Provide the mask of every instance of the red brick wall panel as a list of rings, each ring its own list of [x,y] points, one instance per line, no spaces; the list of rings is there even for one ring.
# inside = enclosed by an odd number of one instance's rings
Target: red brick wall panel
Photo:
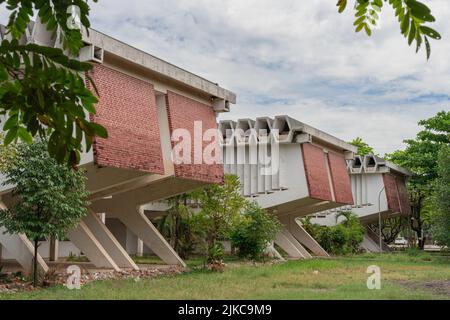
[[[327,170],[325,154],[322,148],[315,146],[309,143],[301,144],[302,149],[302,153],[305,170],[309,192],[311,198],[318,199],[326,201],[332,201],[332,196],[328,176],[328,170]]]
[[[93,147],[95,163],[100,166],[104,166],[137,170],[160,174],[164,174],[164,168],[154,90],[151,84],[102,65],[95,65],[91,75],[96,84],[100,95],[96,115],[91,115],[91,120],[104,126],[108,131],[109,139],[95,138]]]
[[[405,215],[409,215],[411,212],[411,210],[409,198],[406,186],[406,182],[404,178],[402,177],[397,177],[396,181],[397,183],[397,189],[398,191],[401,208],[401,213]]]
[[[388,209],[396,213],[400,212],[399,198],[398,194],[397,185],[396,179],[394,175],[388,174],[384,173],[386,174],[383,174],[383,180],[385,188],[386,195],[387,197]]]
[[[328,153],[328,158],[332,179],[333,187],[335,195],[336,202],[344,204],[353,204],[353,198],[351,186],[350,176],[349,176],[345,159],[343,155],[331,152]]]
[[[171,133],[177,129],[187,129],[190,133],[193,140],[194,138],[194,121],[202,121],[202,131],[204,132],[208,129],[216,129],[217,127],[215,112],[212,107],[181,95],[168,91],[166,96],[166,100],[169,120],[169,126]],[[219,183],[223,182],[223,164],[194,164],[194,156],[199,153],[194,153],[194,143],[192,140],[191,147],[191,154],[192,164],[175,164],[175,174],[177,177],[211,183]],[[203,148],[211,142],[203,142],[202,146]],[[178,142],[173,142],[174,146]],[[221,148],[216,149],[220,151]]]

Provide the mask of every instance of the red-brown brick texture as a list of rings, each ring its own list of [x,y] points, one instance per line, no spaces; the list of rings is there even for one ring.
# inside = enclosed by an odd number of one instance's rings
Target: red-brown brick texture
[[[95,138],[93,148],[96,165],[137,170],[160,174],[164,174],[164,168],[154,90],[151,84],[102,65],[95,65],[91,74],[100,94],[96,116],[91,116],[91,120],[104,126],[108,132],[108,139]]]
[[[316,146],[309,143],[304,143],[306,144],[302,144],[302,151],[303,159],[309,192],[310,197],[313,198],[328,201],[332,201],[332,196],[328,176],[328,172],[326,164],[326,155],[321,147]]]
[[[353,199],[350,178],[348,173],[344,155],[333,152],[325,152],[323,148],[309,143],[302,144],[302,153],[309,192],[309,197],[326,201],[333,201],[333,196],[332,192],[334,189],[334,201],[343,204],[353,204]],[[331,190],[328,169],[329,167],[333,190]]]
[[[194,140],[194,121],[202,121],[202,131],[204,132],[208,129],[216,129],[217,125],[214,111],[212,107],[181,95],[168,91],[166,96],[166,100],[169,120],[169,126],[171,133],[177,129],[187,129]],[[223,165],[219,164],[194,164],[194,155],[199,153],[194,153],[194,142],[192,142],[191,154],[192,164],[175,164],[175,175],[178,177],[212,183],[219,183],[223,181]],[[203,142],[203,149],[211,142]],[[216,149],[220,151],[221,148]]]
[[[353,197],[352,193],[350,177],[348,173],[347,167],[344,155],[339,154],[332,152],[328,152],[328,158],[332,179],[333,186],[335,197],[336,202],[344,204],[353,204]]]
[[[406,183],[404,178],[393,174],[387,173],[383,175],[383,180],[386,192],[387,201],[388,205],[388,209],[395,213],[410,214],[410,205],[406,188]]]

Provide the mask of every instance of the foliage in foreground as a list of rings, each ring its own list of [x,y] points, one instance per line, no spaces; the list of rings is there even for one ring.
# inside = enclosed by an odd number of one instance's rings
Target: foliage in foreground
[[[318,241],[325,251],[335,255],[355,253],[359,252],[360,244],[362,243],[364,235],[364,229],[356,215],[350,212],[342,212],[336,216],[336,220],[341,216],[345,217],[345,221],[330,227],[311,223],[309,218],[302,219],[302,223],[306,231]]]
[[[13,194],[17,201],[10,208],[0,211],[0,225],[4,226],[9,233],[22,233],[35,242],[35,258],[39,240],[54,237],[62,239],[70,229],[74,228],[82,217],[86,214],[88,193],[85,188],[85,177],[82,171],[75,171],[65,165],[57,163],[55,159],[50,156],[47,150],[47,143],[43,141],[36,141],[30,145],[22,144],[17,145],[17,153],[12,162],[8,164],[6,171],[6,179],[3,185],[11,185],[15,186]],[[35,259],[34,272],[35,284],[37,280],[37,259]]]
[[[6,3],[6,9],[11,13],[5,30],[10,38],[4,39],[0,45],[0,115],[7,114],[7,119],[3,128],[7,133],[4,141],[6,145],[18,139],[30,144],[34,136],[48,137],[47,146],[48,152],[60,163],[66,162],[75,166],[79,161],[81,152],[89,150],[94,136],[107,137],[107,132],[102,126],[89,122],[88,113],[95,114],[96,96],[87,88],[83,75],[92,68],[91,64],[72,59],[84,45],[80,28],[90,28],[88,0],[61,1],[57,0],[46,1],[30,0],[12,1],[0,0],[0,4]],[[62,49],[44,46],[33,43],[26,43],[22,41],[29,24],[36,13],[39,20],[58,41]],[[79,9],[81,25],[69,28],[69,18],[73,19],[67,10],[69,5],[76,5]],[[96,87],[88,75],[86,80]],[[83,150],[83,136],[87,150]]]
[[[392,8],[400,26],[401,34],[406,38],[409,45],[416,41],[416,52],[418,52],[424,43],[428,60],[431,53],[431,48],[429,38],[440,40],[441,38],[440,33],[424,24],[436,22],[430,10],[425,4],[415,0],[355,0],[354,3],[355,18],[354,25],[356,27],[355,31],[359,32],[364,29],[367,35],[371,37],[373,29],[379,26],[379,21],[384,3],[388,3]],[[337,5],[340,13],[345,10],[349,1],[347,0],[338,0]]]

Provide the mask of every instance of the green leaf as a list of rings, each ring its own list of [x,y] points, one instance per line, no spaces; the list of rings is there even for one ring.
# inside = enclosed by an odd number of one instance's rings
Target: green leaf
[[[441,35],[438,32],[431,28],[426,26],[421,26],[420,29],[421,32],[434,39],[439,40],[441,39]]]
[[[408,39],[408,44],[411,45],[415,38],[416,32],[416,27],[414,21],[413,22],[411,25],[411,26]]]
[[[367,35],[370,37],[372,33],[372,31],[368,25],[366,24],[365,23],[364,27]]]
[[[427,37],[424,37],[426,48],[427,59],[428,61],[431,55],[431,48]]]
[[[18,131],[18,135],[20,139],[24,142],[28,144],[31,144],[32,142],[32,137],[30,133],[24,128],[23,127],[19,127]]]
[[[3,81],[8,80],[9,77],[5,67],[0,63],[0,81]]]
[[[18,125],[18,121],[19,119],[18,114],[13,114],[13,115],[9,117],[7,121],[5,123],[3,129],[5,131],[9,130],[14,127],[17,127]]]
[[[15,138],[16,140],[17,135],[18,127],[12,127],[7,133],[4,140],[4,144],[5,146],[10,144]]]
[[[95,133],[95,135],[96,135],[102,138],[108,138],[108,134],[106,129],[102,126],[96,123],[92,122],[90,122],[89,125]]]

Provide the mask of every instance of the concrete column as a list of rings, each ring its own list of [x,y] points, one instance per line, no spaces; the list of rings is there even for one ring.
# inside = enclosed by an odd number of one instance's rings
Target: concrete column
[[[50,238],[49,255],[49,261],[50,261],[54,262],[58,260],[59,256],[59,241],[56,237],[52,237]]]
[[[137,242],[137,255],[138,257],[142,257],[144,254],[144,244],[142,240],[140,239],[138,239]]]
[[[3,251],[2,246],[0,243],[0,265],[2,262],[2,249]]]
[[[179,265],[186,266],[184,262],[159,232],[145,215],[142,210],[135,207],[129,206],[125,211],[120,213],[118,217],[136,236],[142,240],[145,245],[149,247],[152,251],[166,263],[172,265]]]
[[[329,255],[311,235],[307,233],[305,229],[301,225],[293,216],[288,216],[280,219],[287,229],[300,243],[306,247],[317,256],[329,257]]]
[[[275,243],[279,246],[288,254],[290,258],[299,259],[305,258],[304,257],[296,247],[295,245],[291,243],[288,239],[282,232],[278,232],[277,237],[276,235]]]
[[[288,254],[290,258],[299,259],[304,259],[312,257],[309,254],[293,236],[288,232],[287,233],[284,229],[279,232],[278,233],[275,240],[275,243],[281,247]]]
[[[71,230],[68,234],[69,238],[88,258],[96,267],[100,268],[104,268],[113,269],[116,271],[120,271],[120,268],[118,266],[96,238],[88,227],[82,219],[75,229]]]
[[[361,244],[361,248],[369,252],[381,252],[379,245],[366,233],[364,235],[363,241]]]
[[[136,270],[140,269],[138,267],[117,240],[98,216],[90,209],[88,213],[83,219],[83,221],[94,235],[98,241],[107,252],[114,262],[121,268],[130,268]]]
[[[21,234],[11,234],[7,233],[5,227],[0,227],[0,247],[3,246],[9,253],[13,254],[16,261],[20,264],[24,271],[29,273],[33,271],[34,248],[32,243],[28,239],[25,235]],[[48,266],[39,254],[38,254],[37,258],[38,262],[38,266],[40,271],[46,273],[48,270]],[[0,203],[0,209],[5,210],[7,208],[1,200]]]
[[[311,258],[312,258],[311,254],[306,250],[300,242],[296,239],[293,236],[290,232],[290,231],[285,228],[282,228],[281,232],[286,236],[289,241],[293,244],[306,259]]]

